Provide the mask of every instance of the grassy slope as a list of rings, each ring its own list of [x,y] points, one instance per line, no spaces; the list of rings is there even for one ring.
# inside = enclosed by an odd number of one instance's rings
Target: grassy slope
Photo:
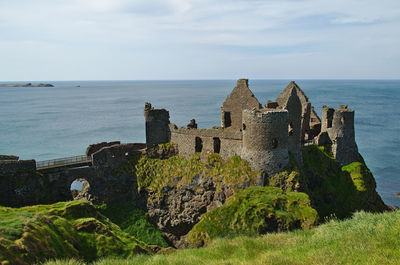
[[[373,176],[360,156],[360,161],[341,167],[336,162],[330,154],[326,152],[324,147],[314,145],[306,147],[302,150],[304,166],[300,167],[291,158],[291,162],[285,170],[269,179],[269,185],[281,188],[290,191],[294,190],[305,192],[310,196],[311,204],[317,211],[321,219],[332,216],[343,218],[349,217],[354,211],[361,210],[376,212],[381,212],[388,209],[376,191],[376,184]]]
[[[231,239],[217,239],[205,248],[178,251],[169,255],[142,256],[131,259],[106,259],[96,262],[95,265],[116,264],[188,264],[205,264],[209,265],[216,264],[347,264],[400,264],[400,211],[378,214],[366,213],[362,212],[356,213],[352,219],[341,221],[332,220],[314,229],[308,230],[297,230],[292,232],[269,234],[259,237],[238,237]],[[83,263],[72,260],[46,263],[46,265],[63,264],[75,265]]]
[[[64,202],[48,205],[41,205],[18,208],[0,207],[0,261],[6,264],[30,264],[52,258],[78,257],[89,261],[104,256],[110,256],[129,257],[137,253],[150,253],[145,244],[126,233],[102,215],[98,213],[93,205],[84,201],[73,201],[71,202]]]
[[[268,187],[251,187],[237,193],[228,199],[225,205],[215,209],[203,215],[199,223],[197,223],[189,233],[187,239],[191,246],[200,246],[215,238],[242,235],[256,235],[268,233],[268,232],[292,230],[298,228],[310,228],[315,225],[318,219],[317,211],[310,207],[310,202],[307,195],[303,193],[293,192],[285,192],[278,188]]]
[[[134,207],[133,205],[127,203],[125,204],[105,204],[95,207],[99,212],[110,219],[114,223],[118,225],[123,231],[133,236],[137,239],[142,241],[150,245],[157,245],[163,247],[168,247],[168,245],[163,238],[162,234],[155,226],[148,222],[143,211]]]

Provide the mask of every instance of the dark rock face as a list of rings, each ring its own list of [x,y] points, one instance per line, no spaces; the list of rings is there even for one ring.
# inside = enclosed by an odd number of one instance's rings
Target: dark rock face
[[[194,178],[190,184],[186,184],[179,187],[172,187],[168,186],[163,189],[164,197],[158,198],[150,193],[147,200],[147,211],[149,219],[152,223],[156,224],[159,229],[163,232],[169,244],[179,248],[185,247],[183,237],[192,229],[195,224],[199,222],[201,215],[217,207],[222,206],[225,202],[226,198],[232,195],[233,191],[230,187],[224,186],[219,190],[217,190],[217,184],[210,178],[206,178],[204,182],[201,176]]]
[[[156,145],[150,148],[147,148],[146,151],[146,155],[151,158],[166,159],[173,156],[178,155],[178,149],[176,145],[171,143],[167,143],[169,144],[164,144]]]
[[[0,161],[5,160],[19,160],[19,157],[18,156],[10,155],[0,155]]]
[[[93,168],[98,169],[115,169],[126,163],[129,157],[141,154],[141,149],[145,147],[144,144],[133,143],[131,144],[113,145],[109,147],[100,149],[100,150],[92,155],[93,159]]]
[[[112,146],[115,145],[119,145],[120,143],[120,141],[115,141],[111,142],[103,142],[95,144],[92,144],[88,146],[86,150],[86,155],[88,156],[90,156],[94,153],[100,150],[101,148],[106,147]]]
[[[17,160],[4,160],[0,162],[0,205],[11,206],[15,206],[27,204],[31,204],[28,202],[37,202],[37,197],[43,196],[40,191],[44,184],[42,177],[36,173],[36,164],[34,160],[21,161]]]

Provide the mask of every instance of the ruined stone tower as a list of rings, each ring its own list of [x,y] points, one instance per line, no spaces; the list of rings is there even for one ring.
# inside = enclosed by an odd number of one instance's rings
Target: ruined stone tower
[[[169,112],[164,109],[154,109],[150,103],[145,103],[144,112],[145,123],[146,139],[146,143],[147,147],[151,147],[156,144],[165,143],[170,142],[170,137],[169,122],[170,124],[169,116]]]
[[[293,82],[291,82],[280,95],[277,99],[278,105],[279,103],[279,108],[287,110],[289,114],[288,135],[288,149],[295,157],[298,162],[302,164],[301,144],[305,136],[305,131],[309,129],[310,115],[311,106],[310,105],[307,98],[304,96],[303,99],[304,100],[303,105],[298,94],[304,95],[297,85]],[[308,124],[305,128],[303,124]],[[306,113],[302,113],[304,109]],[[301,93],[297,91],[300,90]]]
[[[322,121],[321,136],[326,132],[329,137],[333,154],[335,158],[340,164],[345,165],[358,160],[359,156],[358,153],[358,149],[355,141],[354,122],[354,110],[348,109],[346,105],[340,105],[338,109],[334,109],[323,105],[322,116]]]
[[[245,109],[260,109],[261,105],[249,88],[248,85],[248,79],[237,79],[237,86],[233,90],[228,96],[224,102],[221,108],[221,128],[228,128],[241,129],[242,125],[242,111]]]
[[[260,110],[243,110],[243,122],[242,127],[243,137],[243,141],[241,157],[248,160],[253,169],[262,170],[270,176],[271,176],[280,171],[287,165],[289,160],[288,151],[288,137],[287,133],[289,116],[287,110],[265,109]]]
[[[296,94],[301,104],[301,138],[302,144],[308,140],[312,139],[309,134],[311,124],[312,108],[311,104],[308,98],[299,86],[292,80],[285,88],[277,98],[276,101],[279,105],[287,109],[289,97],[293,94]]]

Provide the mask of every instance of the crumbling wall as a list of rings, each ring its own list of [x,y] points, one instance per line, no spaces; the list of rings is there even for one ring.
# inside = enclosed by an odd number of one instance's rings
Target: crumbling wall
[[[311,107],[310,123],[309,125],[308,138],[307,136],[306,140],[311,140],[318,136],[321,131],[321,120],[318,116],[314,109],[314,107]]]
[[[197,152],[200,152],[202,158],[204,158],[213,153],[219,153],[222,158],[226,159],[234,155],[240,155],[242,146],[242,135],[240,130],[226,129],[200,129],[178,128],[173,124],[170,125],[171,138],[171,142],[177,145],[179,154],[188,158]]]
[[[112,142],[103,142],[95,144],[92,144],[87,147],[86,152],[86,156],[90,156],[94,153],[100,150],[101,148],[115,145],[119,145],[120,143],[120,141],[114,141]]]
[[[169,112],[164,109],[154,109],[150,103],[146,103],[144,110],[145,125],[146,131],[146,141],[147,147],[151,147],[158,144],[162,143],[166,143],[170,141],[169,122],[170,124],[169,116]]]
[[[297,85],[293,82],[291,82],[277,99],[280,108],[285,109],[288,111],[289,122],[288,127],[288,149],[295,157],[300,164],[302,164],[301,144],[304,139],[305,135],[305,128],[301,127],[306,123],[309,124],[309,116],[310,106],[306,100],[304,93],[303,95],[303,106],[301,101],[297,90],[299,89]],[[307,115],[308,121],[304,120],[304,115]],[[302,113],[306,109],[308,113]]]
[[[67,168],[56,168],[37,171],[35,160],[22,161],[10,160],[0,161],[0,205],[14,207],[18,207],[30,205],[54,203],[54,202],[72,200],[71,186],[72,182],[78,179],[84,179],[90,184],[90,196],[86,197],[97,203],[106,202],[124,202],[132,200],[139,200],[139,196],[137,192],[137,184],[136,179],[132,177],[133,172],[126,172],[123,167],[129,159],[143,153],[144,144],[122,144],[103,148],[92,155],[93,161],[93,167]]]
[[[241,129],[242,123],[242,111],[245,109],[260,109],[261,105],[254,95],[250,90],[248,86],[248,79],[237,79],[237,86],[233,90],[228,96],[224,102],[221,108],[221,128],[227,128],[231,127],[235,129]]]
[[[335,109],[323,106],[322,118],[321,125],[322,123],[321,135],[327,133],[329,137],[331,144],[331,150],[336,160],[339,164],[346,165],[356,161],[358,161],[359,156],[358,153],[358,149],[355,141],[354,120],[354,110],[348,109],[346,105],[340,105],[339,109]]]
[[[305,143],[308,139],[308,133],[310,129],[310,123],[311,111],[312,107],[307,96],[297,84],[292,80],[285,88],[277,98],[276,101],[279,105],[287,109],[286,107],[288,103],[289,98],[295,93],[301,104],[301,116],[300,120],[301,128],[301,142]]]
[[[243,145],[241,158],[248,160],[253,170],[262,170],[270,176],[271,176],[280,171],[287,165],[289,160],[288,151],[288,129],[289,115],[287,110],[277,110],[265,109],[260,111],[248,110],[243,110]]]

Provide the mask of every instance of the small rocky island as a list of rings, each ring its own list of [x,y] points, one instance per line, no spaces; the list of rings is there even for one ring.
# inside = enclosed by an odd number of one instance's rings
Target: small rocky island
[[[31,83],[14,83],[12,84],[0,84],[0,87],[53,87],[55,86],[51,84],[39,83],[35,84]]]

